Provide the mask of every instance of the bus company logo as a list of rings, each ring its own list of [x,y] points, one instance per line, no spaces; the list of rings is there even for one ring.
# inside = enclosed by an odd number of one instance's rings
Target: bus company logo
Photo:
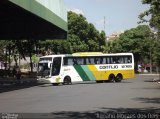
[[[108,66],[99,66],[99,69],[118,69],[118,65],[110,65]]]
[[[64,71],[68,71],[72,69],[69,68],[65,68],[67,69],[64,69]]]

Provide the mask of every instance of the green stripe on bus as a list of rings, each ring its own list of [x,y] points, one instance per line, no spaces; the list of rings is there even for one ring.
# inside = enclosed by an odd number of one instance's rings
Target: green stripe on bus
[[[86,74],[89,78],[89,80],[96,80],[96,79],[93,74],[90,70],[88,66],[86,65],[84,66],[82,66],[82,67]]]
[[[74,67],[84,82],[85,81],[90,81],[90,79],[84,70],[81,65],[74,65]]]

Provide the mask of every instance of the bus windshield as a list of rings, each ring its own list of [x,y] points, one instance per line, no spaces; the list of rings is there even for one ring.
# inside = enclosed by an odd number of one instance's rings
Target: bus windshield
[[[50,74],[50,67],[48,62],[44,63],[39,63],[38,66],[38,76],[42,76],[43,77],[51,75]]]

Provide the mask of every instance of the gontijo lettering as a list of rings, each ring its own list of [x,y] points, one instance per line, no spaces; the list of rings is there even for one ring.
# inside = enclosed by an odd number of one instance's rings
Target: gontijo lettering
[[[118,65],[110,65],[108,66],[100,66],[99,69],[118,69]]]

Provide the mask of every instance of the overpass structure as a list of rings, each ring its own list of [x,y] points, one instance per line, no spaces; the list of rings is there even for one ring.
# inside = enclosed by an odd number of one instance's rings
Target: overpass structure
[[[33,39],[37,40],[54,39],[66,39],[67,37],[67,10],[63,1],[64,0],[0,0],[0,40],[11,40],[15,39],[16,40]]]

